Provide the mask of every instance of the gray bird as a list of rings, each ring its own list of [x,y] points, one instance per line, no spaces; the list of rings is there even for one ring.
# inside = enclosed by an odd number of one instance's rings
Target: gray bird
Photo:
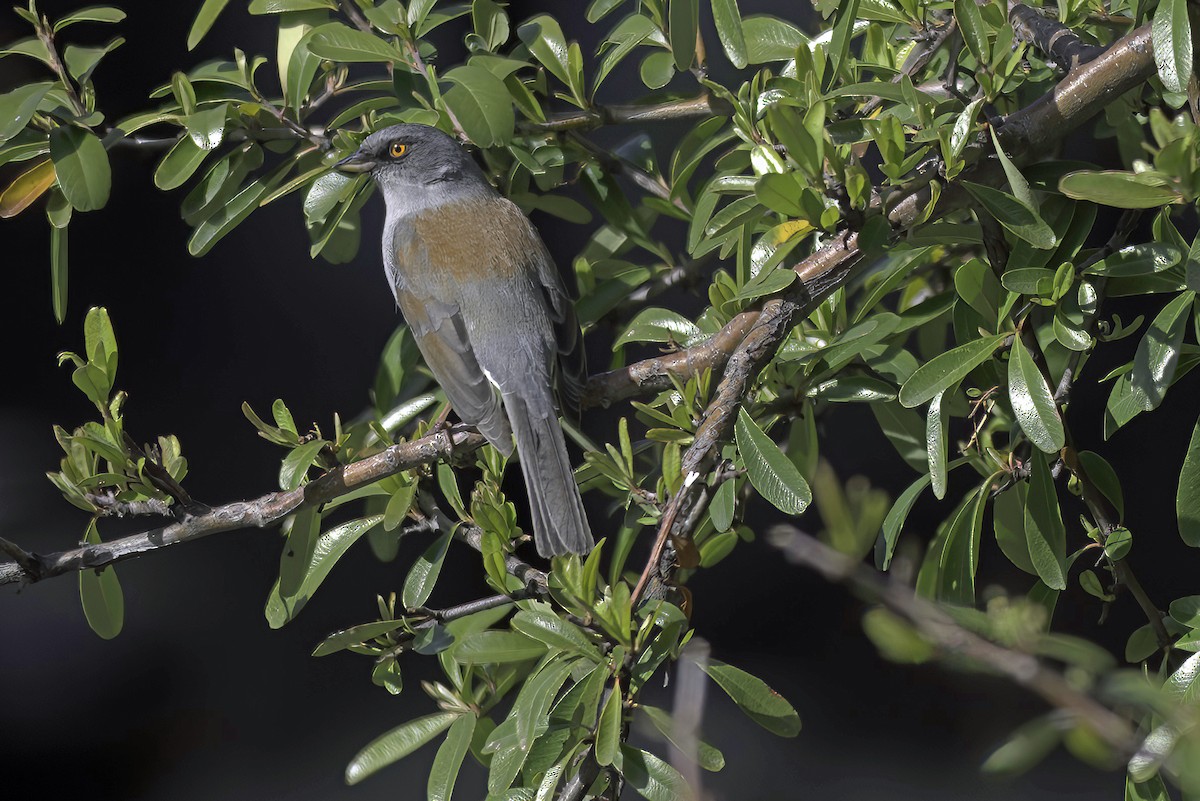
[[[556,392],[564,405],[577,410],[581,393],[583,366],[580,334],[571,300],[540,236],[519,208],[492,187],[477,165],[453,138],[433,127],[403,123],[376,132],[366,138],[357,152],[337,164],[339,170],[371,173],[385,198],[386,218],[383,236],[383,261],[394,296],[426,362],[462,420],[476,427],[502,454],[512,455],[514,436],[527,487],[537,550],[544,557],[571,552],[587,553],[594,545],[558,419]]]

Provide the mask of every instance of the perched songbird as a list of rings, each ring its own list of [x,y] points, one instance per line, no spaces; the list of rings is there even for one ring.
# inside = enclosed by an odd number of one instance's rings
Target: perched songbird
[[[473,425],[503,454],[512,455],[514,434],[530,500],[535,544],[541,556],[588,552],[594,545],[559,423],[555,389],[564,406],[578,409],[583,369],[580,333],[569,294],[540,236],[518,207],[493,188],[475,162],[453,138],[433,127],[403,123],[376,132],[365,139],[358,151],[336,165],[343,171],[370,172],[385,198],[386,218],[383,235],[383,261],[394,296],[426,362],[461,420]]]

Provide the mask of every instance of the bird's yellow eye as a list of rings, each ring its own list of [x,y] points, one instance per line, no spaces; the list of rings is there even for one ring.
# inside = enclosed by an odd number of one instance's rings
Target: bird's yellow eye
[[[390,143],[389,152],[390,157],[398,159],[406,155],[408,148],[406,144],[398,141]]]

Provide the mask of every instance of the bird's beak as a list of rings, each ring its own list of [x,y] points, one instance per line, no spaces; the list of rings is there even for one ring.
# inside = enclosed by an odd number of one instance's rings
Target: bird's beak
[[[377,164],[376,160],[370,155],[360,150],[343,159],[335,164],[334,168],[341,171],[351,173],[361,173],[370,172]]]

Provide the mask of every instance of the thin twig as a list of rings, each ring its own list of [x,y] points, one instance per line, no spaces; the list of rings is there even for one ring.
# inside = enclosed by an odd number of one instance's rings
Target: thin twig
[[[769,542],[784,552],[788,560],[814,570],[830,581],[847,585],[871,601],[879,603],[908,622],[942,655],[965,659],[982,669],[999,674],[1034,693],[1049,704],[1086,724],[1091,731],[1122,755],[1128,756],[1135,752],[1139,742],[1131,723],[1084,692],[1060,673],[1046,666],[1032,655],[1001,646],[961,626],[935,604],[916,596],[911,588],[888,580],[856,560],[836,551],[792,526],[780,525],[768,532]]]

